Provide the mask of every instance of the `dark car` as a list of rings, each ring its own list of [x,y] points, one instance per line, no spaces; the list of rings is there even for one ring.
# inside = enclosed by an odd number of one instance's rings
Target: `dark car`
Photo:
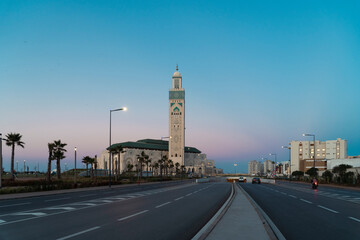
[[[252,184],[256,184],[254,183],[260,184],[261,183],[261,179],[257,177],[254,177],[252,180]]]

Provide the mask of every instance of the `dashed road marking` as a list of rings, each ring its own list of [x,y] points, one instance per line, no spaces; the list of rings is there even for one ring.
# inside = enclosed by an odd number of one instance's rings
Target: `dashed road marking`
[[[193,194],[191,193],[187,194],[184,196],[189,196]]]
[[[289,194],[289,196],[293,198],[298,198],[296,196],[292,195]]]
[[[98,226],[96,227],[94,227],[80,232],[73,234],[60,238],[56,239],[59,240],[63,240],[67,239],[83,234],[97,229],[101,227]]]
[[[21,213],[16,213],[12,215],[21,215],[19,216],[23,215],[27,215],[40,216],[44,216],[48,214],[41,212],[19,212]]]
[[[0,219],[0,224],[6,222],[6,221]]]
[[[280,192],[281,194],[286,195],[288,194],[284,192]]]
[[[311,204],[313,203],[309,201],[304,199],[300,199],[301,201]]]
[[[122,221],[135,216],[142,214],[149,211],[150,210],[146,210],[139,212],[125,217],[118,219],[118,221]]]
[[[24,203],[14,204],[8,205],[4,205],[0,206],[0,208],[6,207],[17,206],[31,204],[31,202],[28,202]]]
[[[164,203],[155,207],[155,208],[159,208],[166,205],[171,203],[172,202],[168,202]]]
[[[176,198],[175,201],[177,201],[184,198],[184,196],[178,198]]]
[[[318,205],[318,207],[319,207],[326,210],[334,213],[339,213],[337,211],[330,209],[321,205]]]
[[[358,219],[354,217],[348,217],[350,219],[360,223],[360,219]],[[2,221],[0,220],[0,221]],[[1,222],[0,223],[1,223]]]
[[[71,207],[49,207],[51,208],[46,208],[46,210],[67,210],[68,211],[75,210],[75,208]]]

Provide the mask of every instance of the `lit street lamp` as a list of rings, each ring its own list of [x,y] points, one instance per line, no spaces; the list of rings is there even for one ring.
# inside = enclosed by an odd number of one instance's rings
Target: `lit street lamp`
[[[316,154],[315,139],[315,134],[308,134],[304,133],[304,134],[301,135],[304,136],[312,136],[313,137],[314,147],[314,166],[313,167],[315,168]]]
[[[111,146],[111,116],[112,112],[119,111],[127,111],[127,108],[125,107],[123,108],[118,109],[110,110],[110,124],[109,133],[110,131],[109,136],[109,188],[111,188],[111,163],[112,159]]]
[[[289,151],[289,178],[291,181],[291,147],[289,146],[282,146],[283,149],[288,149]]]
[[[234,163],[235,175],[236,173],[236,171],[237,163]]]

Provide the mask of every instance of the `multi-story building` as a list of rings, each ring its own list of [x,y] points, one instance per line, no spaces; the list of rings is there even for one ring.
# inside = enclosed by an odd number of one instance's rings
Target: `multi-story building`
[[[311,168],[315,167],[319,169],[319,171],[325,171],[327,168],[327,160],[338,159],[343,159],[347,158],[347,141],[343,139],[339,138],[336,140],[330,140],[322,142],[320,141],[302,141],[291,141],[291,172],[297,171],[301,171],[305,172]]]
[[[263,175],[263,165],[262,163],[255,160],[253,160],[248,163],[248,174],[251,175],[259,175],[257,176]]]
[[[275,168],[275,166],[274,162],[270,160],[265,160],[263,166],[264,164],[264,174],[267,175],[273,172]]]

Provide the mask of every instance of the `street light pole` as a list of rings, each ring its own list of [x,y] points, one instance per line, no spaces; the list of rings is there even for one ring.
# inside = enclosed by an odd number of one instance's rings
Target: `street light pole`
[[[289,146],[282,146],[283,149],[288,149],[289,151],[289,180],[291,180],[291,147]]]
[[[76,167],[76,163],[77,151],[77,147],[75,147],[74,150],[75,159],[74,162],[74,181],[76,185],[77,182]]]
[[[24,160],[24,175],[25,173],[25,166],[26,160]]]
[[[127,108],[125,107],[123,108],[118,109],[110,110],[110,119],[109,136],[109,188],[111,188],[111,163],[112,159],[111,148],[111,116],[112,112],[119,111],[127,111]]]
[[[316,158],[316,153],[315,138],[315,134],[305,134],[304,132],[303,136],[312,136],[313,137],[314,147],[314,162],[313,166],[315,169],[316,164],[315,166]]]

